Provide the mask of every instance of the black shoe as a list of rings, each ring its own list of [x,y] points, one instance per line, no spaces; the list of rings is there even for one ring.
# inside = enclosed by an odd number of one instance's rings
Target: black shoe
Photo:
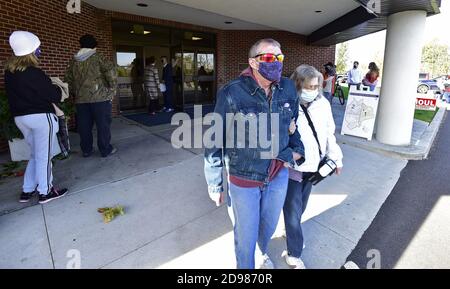
[[[39,204],[44,204],[56,199],[57,199],[65,195],[68,191],[66,188],[58,190],[53,187],[47,195],[39,195]]]
[[[113,147],[111,151],[108,155],[102,156],[104,158],[108,157],[115,154],[117,152],[117,148]]]
[[[90,157],[93,153],[93,151],[89,152],[83,152],[83,157],[86,158]]]
[[[32,197],[36,194],[36,191],[29,193],[22,192],[20,196],[19,202],[21,203],[25,203],[29,202]]]

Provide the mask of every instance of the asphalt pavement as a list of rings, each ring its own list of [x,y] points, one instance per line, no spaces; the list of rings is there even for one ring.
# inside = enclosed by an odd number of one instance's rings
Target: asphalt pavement
[[[450,117],[445,117],[435,143],[427,160],[419,161],[410,161],[402,172],[399,180],[391,193],[384,203],[369,227],[365,232],[355,248],[346,260],[354,262],[359,268],[450,268],[450,126]]]

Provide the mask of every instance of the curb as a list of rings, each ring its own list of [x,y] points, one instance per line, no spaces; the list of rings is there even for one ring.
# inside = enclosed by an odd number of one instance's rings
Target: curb
[[[421,140],[419,141],[418,146],[423,147],[424,153],[424,155],[422,159],[427,159],[435,140],[438,132],[447,114],[447,110],[444,106],[444,108],[439,109],[438,113],[435,116],[433,120],[422,136]]]
[[[432,147],[435,139],[442,123],[445,118],[447,110],[444,108],[440,108],[434,118],[421,137],[421,139],[414,144],[407,146],[395,146],[382,144],[374,140],[370,141],[360,138],[351,136],[343,135],[336,133],[336,138],[339,143],[345,144],[389,156],[409,160],[423,160],[427,158]]]

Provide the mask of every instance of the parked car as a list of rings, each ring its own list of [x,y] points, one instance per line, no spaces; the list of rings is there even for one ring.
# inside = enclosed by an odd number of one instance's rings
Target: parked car
[[[427,92],[431,90],[432,91],[436,94],[442,94],[443,92],[444,87],[444,83],[449,81],[449,77],[447,76],[441,76],[428,80],[424,80],[426,79],[419,80],[417,87],[417,92],[426,94]]]

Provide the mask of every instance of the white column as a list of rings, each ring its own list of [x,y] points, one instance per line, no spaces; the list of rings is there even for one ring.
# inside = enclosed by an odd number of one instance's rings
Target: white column
[[[420,69],[424,33],[425,29],[426,11],[407,11],[394,14],[388,17],[385,53],[382,84],[378,115],[378,122],[376,136],[377,140],[385,144],[401,146],[410,144],[412,132],[414,116],[417,85]]]

